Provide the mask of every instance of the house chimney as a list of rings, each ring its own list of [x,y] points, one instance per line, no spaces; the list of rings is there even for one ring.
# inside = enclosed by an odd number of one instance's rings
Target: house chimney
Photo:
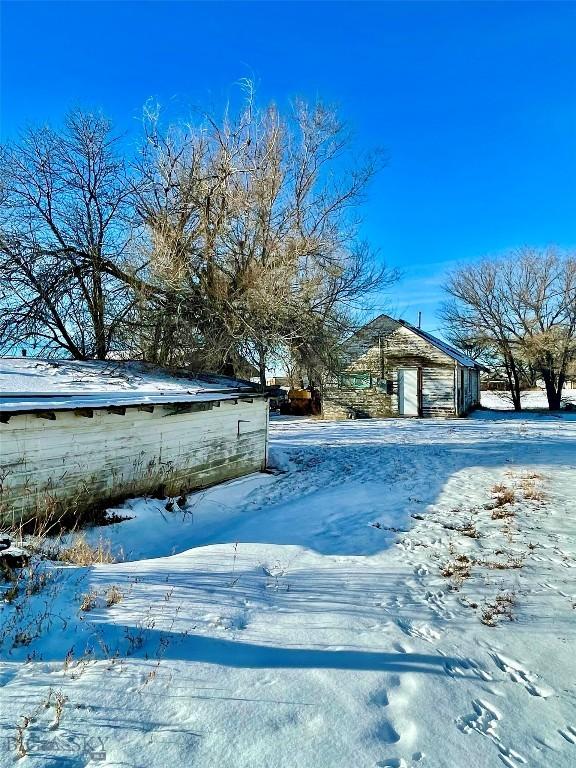
[[[422,313],[420,310],[418,313],[418,328],[421,329],[421,325]]]

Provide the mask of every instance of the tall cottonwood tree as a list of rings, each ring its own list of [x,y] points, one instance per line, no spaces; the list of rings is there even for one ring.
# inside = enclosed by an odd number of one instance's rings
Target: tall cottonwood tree
[[[525,247],[513,251],[499,259],[485,259],[476,264],[461,266],[449,276],[445,288],[452,299],[443,306],[442,315],[447,326],[454,333],[485,350],[505,371],[515,409],[521,411],[521,392],[523,381],[535,372],[543,379],[550,409],[559,409],[567,368],[576,358],[576,258],[555,248],[539,249]]]
[[[146,139],[139,165],[141,190],[138,207],[149,233],[151,271],[172,297],[166,313],[152,313],[154,348],[170,350],[195,349],[202,359],[217,362],[223,370],[233,369],[240,357],[253,362],[263,383],[268,360],[288,350],[308,369],[317,367],[350,322],[353,307],[370,292],[395,280],[393,271],[377,266],[368,248],[358,242],[355,212],[380,162],[374,156],[348,167],[351,137],[331,107],[296,102],[291,113],[284,117],[274,105],[257,111],[250,96],[236,117],[228,114],[219,123],[210,117],[200,123],[161,129],[156,110],[146,116]]]

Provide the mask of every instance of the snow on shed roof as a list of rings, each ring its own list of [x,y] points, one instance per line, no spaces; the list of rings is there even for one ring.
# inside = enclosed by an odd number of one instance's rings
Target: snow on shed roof
[[[52,360],[25,358],[0,358],[0,411],[65,410],[75,408],[102,408],[114,405],[126,406],[130,405],[197,402],[231,399],[240,394],[254,393],[254,386],[249,382],[213,375],[173,376],[140,363],[128,363],[113,361],[88,361]]]

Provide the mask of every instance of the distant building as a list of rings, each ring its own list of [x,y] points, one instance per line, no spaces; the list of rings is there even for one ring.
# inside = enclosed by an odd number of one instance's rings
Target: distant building
[[[478,363],[436,337],[401,320],[396,320],[386,315],[380,315],[357,332],[341,346],[339,368],[327,374],[323,383],[323,415],[328,418],[384,417],[393,416],[462,416],[480,403],[480,372],[483,368]]]
[[[116,362],[51,361],[28,358],[0,358],[0,523],[40,515],[80,514],[90,508],[108,506],[131,495],[161,493],[173,496],[263,469],[266,465],[268,418],[267,400],[250,383],[219,376],[173,377],[141,365]]]
[[[576,389],[576,360],[569,365],[567,370],[564,388],[565,389],[573,390]]]
[[[288,376],[275,376],[267,379],[266,382],[267,386],[277,387],[281,387],[290,388],[290,380]]]

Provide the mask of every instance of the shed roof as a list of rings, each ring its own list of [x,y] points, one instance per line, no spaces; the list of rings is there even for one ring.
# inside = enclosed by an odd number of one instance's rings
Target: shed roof
[[[89,361],[53,360],[26,358],[0,358],[0,412],[25,412],[43,410],[67,410],[79,408],[104,408],[114,406],[126,406],[214,401],[231,399],[243,395],[256,395],[254,384],[245,381],[214,375],[175,376],[140,363],[111,361]]]
[[[407,327],[422,338],[432,344],[445,354],[452,358],[464,367],[483,369],[484,367],[476,361],[442,340],[425,331],[406,322],[400,321],[403,326]]]
[[[393,318],[383,313],[375,318],[364,326],[361,330],[367,329],[373,324],[376,326],[381,325],[384,320],[390,333],[400,327],[405,327],[431,344],[464,367],[486,370],[485,367],[446,342],[427,332],[403,320]]]

